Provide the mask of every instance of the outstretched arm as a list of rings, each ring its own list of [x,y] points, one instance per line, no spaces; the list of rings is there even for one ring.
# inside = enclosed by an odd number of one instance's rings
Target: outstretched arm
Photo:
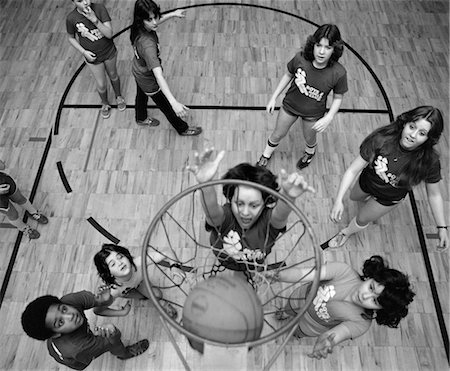
[[[288,175],[284,169],[282,169],[279,176],[279,180],[281,187],[280,194],[282,194],[289,198],[291,201],[295,201],[295,199],[307,191],[315,193],[314,187],[309,186],[301,175],[295,172]],[[286,226],[287,219],[292,209],[283,201],[279,200],[273,210],[271,218],[271,225],[275,228],[280,229]]]
[[[351,338],[351,334],[345,325],[341,324],[321,334],[317,339],[312,352],[308,354],[309,357],[318,359],[327,358],[328,354],[332,353],[334,346],[342,342]]]
[[[333,222],[338,223],[341,219],[344,209],[343,200],[344,196],[347,191],[351,186],[362,170],[367,166],[368,162],[363,159],[359,154],[358,157],[354,160],[350,166],[345,172],[343,177],[340,183],[337,195],[332,209],[330,213],[330,218]]]
[[[127,302],[122,308],[118,309],[113,308],[106,306],[99,307],[95,307],[93,311],[96,315],[108,317],[119,317],[126,316],[130,311],[131,307],[131,303]]]
[[[158,25],[172,18],[176,17],[180,18],[184,18],[185,16],[185,10],[177,9],[173,11],[172,12],[166,13],[162,15],[158,22]]]
[[[277,87],[271,97],[266,107],[266,111],[271,114],[272,114],[275,108],[276,102],[277,97],[281,94],[288,84],[292,81],[293,77],[292,73],[286,72],[281,79]]]
[[[436,183],[426,183],[426,188],[428,200],[434,217],[435,222],[437,226],[446,226],[446,220],[444,210],[444,204],[442,196],[440,189],[440,182]],[[443,228],[438,228],[439,240],[439,248],[443,249],[449,247],[449,240],[448,233],[447,229]]]
[[[225,152],[223,151],[219,152],[217,156],[213,159],[214,148],[206,148],[201,154],[195,153],[194,165],[187,165],[187,170],[193,172],[198,182],[203,183],[212,180],[216,174],[220,163],[224,156]],[[221,224],[223,220],[224,214],[222,207],[218,204],[216,192],[214,187],[206,187],[201,190],[200,195],[202,206],[206,216],[206,221],[213,226],[217,226]]]

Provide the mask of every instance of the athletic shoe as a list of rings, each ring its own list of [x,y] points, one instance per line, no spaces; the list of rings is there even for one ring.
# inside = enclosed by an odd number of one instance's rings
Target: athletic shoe
[[[310,164],[312,160],[315,155],[315,153],[311,154],[305,152],[303,156],[299,159],[296,165],[296,166],[298,169],[302,169],[306,167]]]
[[[27,225],[23,231],[22,231],[24,235],[26,235],[30,240],[33,239],[37,239],[40,237],[40,233],[36,230],[32,228],[28,225]]]
[[[128,350],[128,355],[123,357],[118,357],[119,359],[124,360],[143,354],[149,347],[149,342],[146,338],[132,345],[126,347],[127,352]]]
[[[160,302],[161,305],[163,309],[168,315],[171,319],[175,320],[177,318],[178,314],[177,310],[169,303],[167,302]]]
[[[39,213],[31,214],[30,214],[32,219],[36,221],[40,224],[47,224],[48,222],[48,218],[44,215],[38,212]]]
[[[101,114],[103,119],[108,119],[110,117],[111,113],[111,106],[107,104],[103,104],[101,110]]]
[[[119,111],[124,111],[126,108],[126,104],[125,100],[122,96],[118,96],[116,99],[117,103],[117,107]]]
[[[200,127],[189,127],[189,128],[184,131],[185,132],[180,133],[181,136],[196,136],[202,133],[202,128]]]
[[[138,120],[136,122],[137,125],[146,126],[150,126],[154,127],[159,125],[160,124],[159,120],[152,118],[149,117],[142,121]]]
[[[267,166],[271,158],[272,157],[267,157],[263,155],[262,154],[258,161],[256,165],[258,166],[265,167]]]

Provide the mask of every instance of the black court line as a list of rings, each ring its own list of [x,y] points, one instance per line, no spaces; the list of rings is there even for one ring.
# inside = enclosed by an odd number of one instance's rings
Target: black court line
[[[59,174],[65,189],[67,193],[71,193],[72,192],[72,188],[71,188],[66,176],[63,169],[63,166],[60,160],[56,163],[58,171]]]
[[[188,109],[199,110],[238,110],[261,111],[265,111],[267,107],[263,106],[245,106],[213,105],[187,105]],[[389,110],[383,109],[351,109],[343,108],[338,110],[341,113],[358,113],[381,114],[390,114]],[[65,104],[62,108],[75,109],[73,108],[93,109],[97,109],[101,108],[101,104]],[[155,105],[147,105],[147,109],[160,109]],[[127,109],[130,108],[135,108],[135,105],[127,105]],[[275,107],[275,110],[279,110],[281,107]],[[114,109],[118,105],[111,105]]]
[[[95,229],[105,237],[111,241],[115,244],[119,244],[120,240],[114,236],[110,233],[97,222],[94,218],[90,217],[87,220]]]

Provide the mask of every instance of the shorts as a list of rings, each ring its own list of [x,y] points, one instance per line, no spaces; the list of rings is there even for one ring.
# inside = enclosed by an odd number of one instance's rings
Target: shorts
[[[12,178],[8,175],[4,173],[0,172],[0,184],[8,184],[10,187],[7,193],[5,194],[0,195],[0,210],[4,211],[8,211],[10,197],[15,193],[17,188],[16,184]]]
[[[94,62],[88,62],[85,58],[86,63],[89,64],[97,65],[102,63],[113,58],[117,55],[117,50],[114,44],[113,43],[113,47],[110,50],[110,51],[106,53],[106,54],[96,58]]]
[[[284,105],[283,104],[282,108],[288,115],[296,117],[299,117],[306,121],[314,122],[320,119],[323,115],[315,117],[299,115],[293,112]]]
[[[404,197],[398,200],[394,200],[385,198],[382,196],[377,195],[372,192],[371,193],[370,187],[367,181],[366,182],[366,177],[360,176],[358,181],[360,186],[361,190],[366,193],[373,197],[375,201],[384,206],[393,206],[400,203],[401,202],[406,198]]]

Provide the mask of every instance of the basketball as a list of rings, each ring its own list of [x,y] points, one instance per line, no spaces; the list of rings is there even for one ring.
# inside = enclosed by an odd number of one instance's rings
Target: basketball
[[[232,276],[222,277],[215,276],[196,285],[189,295],[184,305],[182,315],[184,327],[190,332],[210,340],[230,344],[245,343],[259,338],[263,327],[263,311],[261,303],[254,289],[244,279]]]

